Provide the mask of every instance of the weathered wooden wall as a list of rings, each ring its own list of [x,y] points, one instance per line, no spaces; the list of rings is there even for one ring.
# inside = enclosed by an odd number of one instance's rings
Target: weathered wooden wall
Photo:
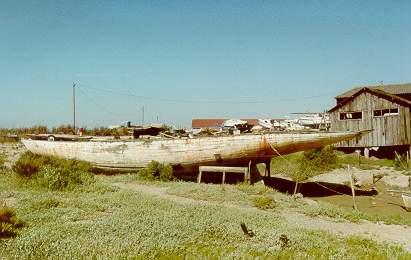
[[[411,125],[410,108],[402,106],[398,104],[372,94],[367,92],[364,92],[343,106],[337,109],[330,114],[331,126],[331,131],[355,131],[369,129],[373,129],[374,131],[358,140],[353,140],[341,142],[336,146],[343,147],[371,147],[384,146],[407,145],[411,145]],[[381,109],[389,109],[392,108],[399,108],[399,115],[376,117],[373,116],[373,111]],[[363,112],[362,120],[340,120],[339,115],[340,112]]]

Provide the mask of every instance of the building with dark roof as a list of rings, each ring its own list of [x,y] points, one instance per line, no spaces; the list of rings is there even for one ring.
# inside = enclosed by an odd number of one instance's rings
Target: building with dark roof
[[[370,129],[374,131],[358,140],[346,141],[338,144],[339,147],[344,148],[360,149],[364,150],[367,156],[370,149],[379,151],[378,149],[394,151],[398,151],[409,150],[411,143],[411,83],[403,84],[360,87],[354,88],[340,95],[336,96],[336,106],[329,110],[332,131],[354,131]]]

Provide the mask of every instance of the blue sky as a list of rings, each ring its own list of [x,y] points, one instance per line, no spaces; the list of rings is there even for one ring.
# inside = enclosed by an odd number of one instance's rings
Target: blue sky
[[[334,96],[354,86],[411,82],[411,1],[395,1],[10,1],[2,0],[0,4],[0,102],[1,114],[0,127],[17,127],[41,124],[52,126],[72,122],[71,86],[74,81],[77,85],[78,125],[90,127],[107,125],[129,120],[136,122],[141,119],[141,107],[145,107],[146,122],[160,121],[180,126],[190,126],[192,118],[245,118],[282,117],[292,112],[322,111],[334,105]]]

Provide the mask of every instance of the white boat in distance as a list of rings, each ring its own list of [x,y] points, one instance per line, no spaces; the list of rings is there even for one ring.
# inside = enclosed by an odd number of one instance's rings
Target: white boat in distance
[[[175,139],[155,138],[147,139],[143,138],[126,140],[105,140],[57,141],[22,139],[22,142],[28,150],[36,154],[54,156],[66,159],[75,159],[89,162],[96,168],[124,170],[136,169],[145,167],[152,161],[157,161],[163,163],[171,164],[176,171],[197,171],[199,165],[248,166],[251,160],[253,164],[260,163],[268,163],[273,156],[316,148],[342,141],[358,138],[371,131],[359,131],[357,132],[300,132],[234,135]]]

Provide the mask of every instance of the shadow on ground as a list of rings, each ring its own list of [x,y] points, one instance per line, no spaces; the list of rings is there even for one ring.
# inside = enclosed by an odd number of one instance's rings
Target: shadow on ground
[[[346,185],[338,184],[323,182],[306,182],[298,184],[297,192],[302,194],[305,197],[321,197],[339,195],[343,194],[346,195],[352,195],[351,187]],[[272,177],[263,177],[264,182],[266,186],[273,188],[281,192],[286,193],[293,194],[295,187],[295,182],[287,179]],[[377,190],[373,189],[366,190],[360,189],[355,189],[355,196],[373,196],[378,194]]]

